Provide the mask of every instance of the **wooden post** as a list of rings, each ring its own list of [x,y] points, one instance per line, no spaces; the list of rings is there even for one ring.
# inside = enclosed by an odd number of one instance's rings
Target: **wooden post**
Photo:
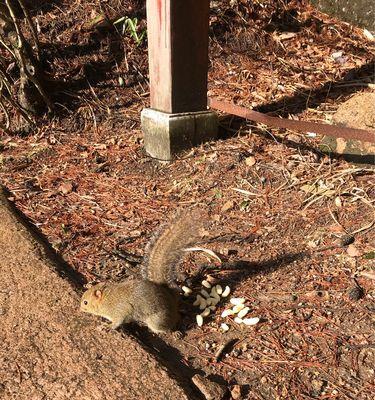
[[[181,150],[196,144],[215,137],[217,129],[217,119],[216,114],[207,110],[208,32],[209,0],[147,0],[147,14],[149,58],[150,92],[151,108],[142,111],[142,125],[145,135],[145,143],[146,149],[152,156],[162,159],[170,159]]]

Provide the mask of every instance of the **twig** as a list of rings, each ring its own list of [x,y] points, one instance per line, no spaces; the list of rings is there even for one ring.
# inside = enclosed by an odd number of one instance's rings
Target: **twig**
[[[40,61],[40,43],[36,31],[35,27],[33,23],[30,15],[27,8],[24,4],[23,0],[18,0],[18,2],[20,5],[22,9],[28,23],[31,30],[32,35],[35,43],[35,46],[37,54],[37,60]]]
[[[6,44],[4,39],[2,35],[0,33],[0,42],[13,57],[16,60],[17,59],[15,54],[11,48]],[[0,13],[1,17],[3,16]]]
[[[10,97],[6,97],[2,94],[0,94],[0,98],[3,99],[11,104],[22,116],[32,127],[34,125],[34,121],[33,121],[31,116],[21,107],[21,105]]]
[[[3,127],[0,128],[7,133],[10,125],[10,119],[9,114],[5,106],[1,100],[1,96],[0,99],[0,106],[3,111],[3,112],[5,116],[6,123],[5,124],[5,128]],[[1,88],[0,91],[2,90]]]
[[[50,113],[53,109],[53,104],[40,82],[35,76],[36,69],[35,65],[31,64],[28,69],[25,59],[25,55],[22,49],[24,49],[26,41],[18,25],[17,19],[14,11],[12,6],[8,0],[4,0],[7,6],[17,35],[18,46],[14,45],[17,50],[16,58],[20,64],[20,69],[25,76],[33,83],[39,92],[47,106]],[[31,61],[33,56],[34,55],[29,54]],[[31,69],[32,66],[32,72]]]
[[[372,222],[365,226],[356,230],[357,231],[352,232],[351,235],[358,234],[356,233],[362,232],[366,230],[370,229],[374,226],[375,222],[375,218]]]
[[[339,223],[339,222],[333,213],[328,203],[327,205],[328,209],[330,214],[332,218],[336,224],[343,228],[346,234],[348,233],[346,229],[344,228],[342,224]]]
[[[17,36],[18,42],[18,49],[20,49],[23,47],[24,37],[21,30],[19,28],[17,21],[14,10],[9,0],[5,0],[5,2],[12,20]]]
[[[214,358],[217,363],[220,359],[224,351],[233,346],[238,340],[238,338],[234,338],[236,339],[230,339],[218,347],[217,351],[215,353]]]

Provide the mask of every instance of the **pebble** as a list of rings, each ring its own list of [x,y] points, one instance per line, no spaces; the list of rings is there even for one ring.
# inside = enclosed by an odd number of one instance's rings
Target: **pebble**
[[[350,288],[348,292],[348,296],[350,300],[357,301],[364,297],[365,294],[364,289],[358,286],[353,286],[355,287]]]
[[[238,400],[242,398],[242,389],[240,385],[234,385],[230,391],[231,396],[233,400]]]
[[[219,400],[223,399],[227,391],[226,387],[214,382],[207,378],[197,374],[192,377],[192,381],[201,392],[206,400]]]
[[[356,238],[352,235],[348,234],[343,236],[340,238],[340,245],[344,247],[344,246],[348,246],[353,243],[354,243],[355,239]]]

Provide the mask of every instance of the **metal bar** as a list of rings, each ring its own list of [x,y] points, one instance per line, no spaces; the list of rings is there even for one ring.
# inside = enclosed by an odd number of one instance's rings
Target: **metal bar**
[[[217,110],[231,114],[277,128],[283,128],[305,132],[312,132],[335,137],[347,139],[353,139],[371,143],[375,143],[375,131],[353,128],[343,127],[335,125],[331,125],[322,123],[317,123],[306,121],[299,121],[282,118],[274,117],[226,102],[221,101],[215,98],[208,98],[208,106]]]

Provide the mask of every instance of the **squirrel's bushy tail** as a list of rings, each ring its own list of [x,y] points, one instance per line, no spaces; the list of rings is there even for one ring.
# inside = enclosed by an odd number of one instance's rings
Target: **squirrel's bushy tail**
[[[204,217],[202,212],[196,209],[180,212],[174,220],[165,227],[158,230],[151,239],[146,247],[142,270],[142,274],[145,279],[160,284],[166,284],[171,285],[174,281],[176,273],[176,269],[183,256],[183,252],[184,248],[188,247],[197,242],[201,236],[200,231],[203,226]]]

